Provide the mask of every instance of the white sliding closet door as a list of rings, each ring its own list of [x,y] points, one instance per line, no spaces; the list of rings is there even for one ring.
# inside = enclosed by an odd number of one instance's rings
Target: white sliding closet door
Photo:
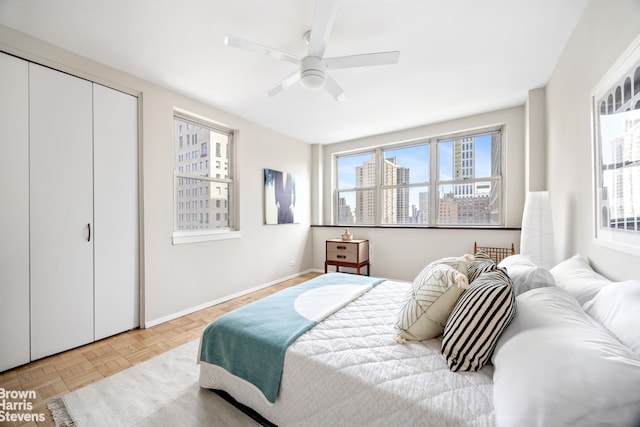
[[[138,149],[137,98],[94,83],[94,212],[95,234],[95,340],[101,339],[132,328],[139,326],[138,233]]]
[[[28,62],[0,53],[0,125],[0,216],[0,348],[0,372],[15,366],[28,363],[30,359],[29,326],[29,157]]]
[[[93,164],[92,141],[92,83],[81,79],[34,64],[30,64],[30,204],[31,302],[31,358],[36,359],[94,341],[93,311],[93,238],[90,234],[93,230],[93,185],[92,172]]]

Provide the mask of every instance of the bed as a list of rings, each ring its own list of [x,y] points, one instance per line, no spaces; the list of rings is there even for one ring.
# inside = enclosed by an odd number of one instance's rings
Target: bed
[[[471,258],[447,258],[428,264],[412,283],[381,279],[336,305],[295,338],[285,350],[275,399],[269,399],[261,387],[204,358],[203,348],[209,344],[204,333],[199,354],[201,387],[225,392],[273,424],[281,426],[393,426],[417,425],[440,426],[614,425],[639,427],[640,423],[640,339],[639,328],[628,328],[640,321],[640,281],[614,283],[594,272],[584,257],[572,258],[549,271],[538,268],[524,257],[516,255],[505,259],[497,266],[510,273],[508,291],[500,287],[508,306],[513,298],[513,314],[506,309],[497,312],[496,317],[508,318],[491,339],[484,363],[466,365],[457,358],[445,355],[454,327],[449,324],[455,315],[466,316],[470,309],[460,310],[460,302],[479,286],[473,284],[488,272],[468,268]],[[433,338],[418,340],[399,328],[403,310],[421,277],[424,282],[426,270],[433,278],[436,270],[454,280],[441,294],[454,290],[453,306],[443,326],[445,332]],[[458,267],[462,262],[466,277],[476,276],[465,285],[459,274],[441,266]],[[353,275],[329,272],[329,279],[336,283],[347,283]],[[254,371],[261,371],[265,365],[254,361]],[[461,333],[473,329],[466,324]],[[617,311],[612,318],[611,306]]]

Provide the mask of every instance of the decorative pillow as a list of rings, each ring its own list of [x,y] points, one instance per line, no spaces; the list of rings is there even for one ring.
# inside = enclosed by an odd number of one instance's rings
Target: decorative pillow
[[[468,286],[467,275],[445,264],[434,264],[426,267],[417,277],[414,281],[411,290],[407,296],[398,316],[397,328],[401,331],[398,337],[410,340],[423,340],[437,337],[443,333],[446,321],[460,295]]]
[[[595,272],[591,267],[588,260],[581,255],[577,254],[550,269],[550,273],[553,275],[556,285],[565,289],[571,293],[578,301],[582,306],[590,300],[606,285],[611,284],[610,280]]]
[[[517,296],[529,290],[541,287],[552,286],[556,283],[551,273],[546,269],[538,266],[525,255],[518,254],[504,258],[498,265],[498,267],[506,268],[507,272],[513,283],[515,295]]]
[[[640,280],[631,280],[623,282],[613,283],[601,289],[595,297],[584,305],[584,309],[588,314],[602,325],[622,343],[636,353],[640,354]]]
[[[636,426],[640,416],[640,358],[620,343],[601,326],[586,314],[575,299],[566,290],[556,287],[545,287],[530,291],[517,297],[518,314],[499,339],[492,359],[494,366],[494,402],[497,427],[525,426],[612,425]]]
[[[496,269],[480,274],[460,297],[446,323],[443,336],[442,347],[442,352],[451,371],[476,371],[482,368],[490,358],[500,334],[513,318],[516,308],[515,297],[510,279],[504,269]]]
[[[470,284],[482,273],[488,271],[494,270],[496,266],[492,259],[488,255],[483,252],[478,251],[475,255],[474,259],[468,263],[468,279]]]
[[[437,264],[442,264],[447,265],[466,275],[467,275],[469,261],[474,260],[474,256],[470,254],[466,254],[460,257],[446,257],[438,259],[428,264],[423,271]]]

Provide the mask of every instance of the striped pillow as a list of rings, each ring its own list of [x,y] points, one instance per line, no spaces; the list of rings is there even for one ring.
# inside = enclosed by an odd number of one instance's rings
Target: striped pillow
[[[475,256],[474,256],[476,260],[484,260],[493,261],[491,257],[485,252],[480,250],[475,253]]]
[[[492,259],[488,255],[483,252],[478,251],[475,255],[474,259],[468,263],[467,268],[467,272],[469,283],[471,283],[481,274],[486,271],[494,270],[496,266]]]
[[[443,336],[442,347],[442,352],[451,371],[476,371],[482,368],[490,358],[497,341],[503,331],[515,315],[516,301],[510,278],[504,269],[497,268],[480,274],[465,292],[460,297],[446,323]]]

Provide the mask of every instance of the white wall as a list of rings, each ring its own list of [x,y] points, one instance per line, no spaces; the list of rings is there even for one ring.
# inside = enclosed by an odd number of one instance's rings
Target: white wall
[[[546,182],[546,95],[545,88],[529,90],[525,107],[525,191],[542,191],[547,189]]]
[[[0,50],[140,96],[141,104],[142,195],[143,231],[142,245],[144,254],[141,265],[144,275],[142,304],[143,324],[154,323],[190,309],[310,269],[312,264],[309,230],[310,221],[311,147],[307,144],[279,134],[207,105],[27,36],[0,25]],[[241,238],[203,243],[172,245],[173,209],[173,139],[172,114],[175,107],[212,119],[240,132],[237,140],[238,174]],[[263,225],[263,167],[281,170],[298,175],[298,209],[300,224],[269,226]]]
[[[600,80],[629,45],[640,33],[640,0],[620,0],[612,2],[601,0],[590,0],[557,65],[547,86],[547,180],[553,212],[556,240],[556,253],[559,260],[567,258],[578,252],[587,256],[597,270],[615,280],[620,280],[640,277],[640,258],[603,247],[594,242],[594,212],[592,196],[592,164],[590,94]]]
[[[520,227],[524,201],[525,117],[524,105],[502,110],[386,134],[323,146],[322,153],[322,163],[313,165],[324,169],[320,195],[322,199],[317,205],[322,207],[322,225],[332,225],[333,170],[335,154],[371,147],[498,125],[505,125],[504,140],[504,175],[506,184],[504,202],[506,227]],[[372,257],[372,275],[396,279],[412,280],[427,263],[443,256],[456,256],[472,252],[474,241],[487,246],[510,246],[513,242],[518,251],[520,230],[484,229],[464,230],[428,228],[424,229],[407,229],[387,227],[356,227],[351,229],[355,238],[369,239]],[[324,269],[325,242],[326,238],[339,238],[344,228],[328,227],[313,227],[313,266]]]

